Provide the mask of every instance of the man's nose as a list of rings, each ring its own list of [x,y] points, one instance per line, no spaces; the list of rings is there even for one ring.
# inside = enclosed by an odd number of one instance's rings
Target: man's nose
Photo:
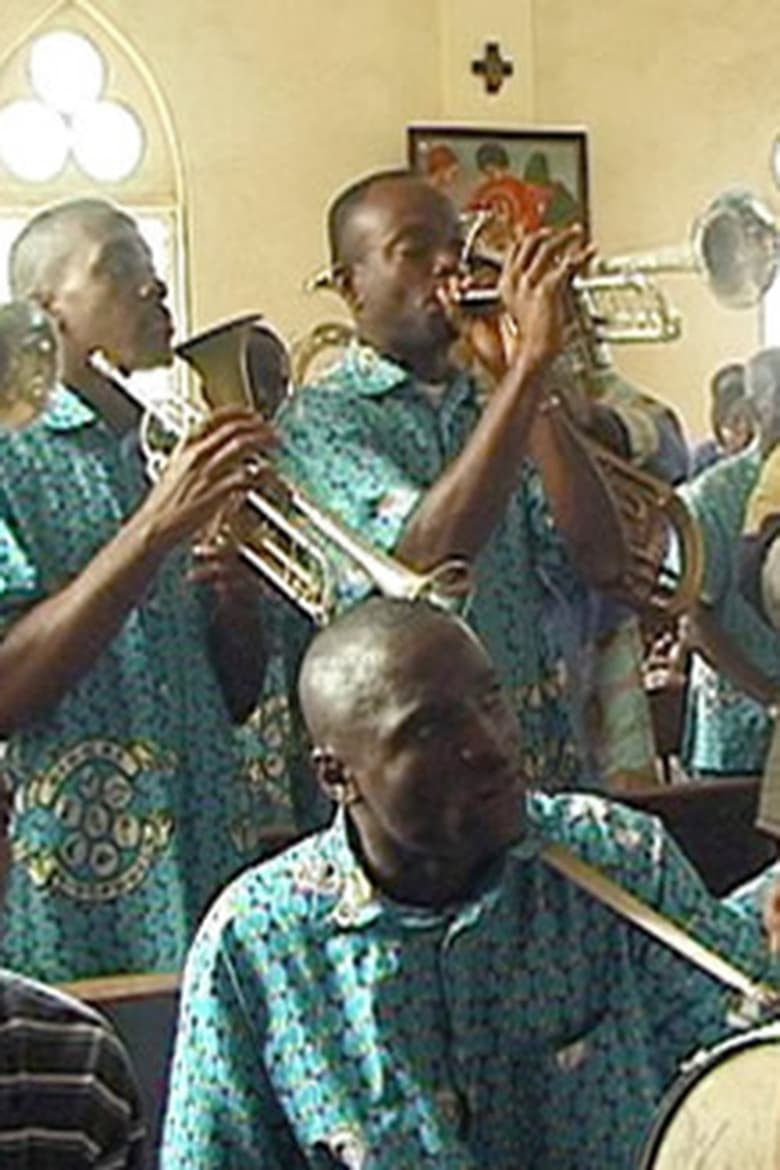
[[[457,749],[460,759],[465,763],[474,767],[494,766],[510,758],[510,735],[495,719],[482,712],[474,712],[462,723],[457,736]]]

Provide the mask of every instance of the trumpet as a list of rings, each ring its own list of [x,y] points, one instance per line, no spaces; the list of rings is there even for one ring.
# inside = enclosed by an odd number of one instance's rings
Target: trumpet
[[[59,375],[59,350],[55,326],[48,314],[32,301],[16,300],[0,306],[0,428],[11,430],[19,429],[29,424],[43,411],[57,383]]]
[[[565,400],[567,386],[580,387],[586,396],[597,401],[612,370],[610,343],[669,342],[681,336],[682,321],[655,279],[659,274],[696,273],[704,277],[715,298],[727,307],[740,308],[756,304],[774,281],[780,261],[780,236],[770,210],[750,192],[735,190],[717,195],[694,221],[686,244],[599,260],[590,275],[573,276],[568,293],[568,341],[548,374],[549,382],[561,388]],[[579,435],[610,484],[620,512],[630,552],[628,573],[620,591],[634,608],[653,617],[672,618],[685,611],[698,595],[703,559],[700,533],[675,489],[583,435]],[[483,247],[480,240],[490,220],[490,212],[476,212],[468,224],[461,261],[464,281],[455,301],[462,312],[496,314],[501,308],[496,275],[503,261],[499,253]],[[472,273],[483,279],[473,286]]]
[[[421,574],[370,544],[258,457],[258,468],[262,465],[264,487],[249,490],[240,509],[226,521],[239,556],[319,626],[334,617],[341,587],[368,587],[390,597],[409,599],[425,598],[443,606],[467,598],[472,588],[471,568],[466,561],[453,559]],[[196,433],[216,407],[231,405],[268,412],[289,385],[290,360],[281,338],[261,316],[252,314],[227,321],[176,346],[175,353],[195,369],[202,381],[200,403],[181,396],[145,401],[125,377],[98,352],[91,357],[94,368],[122,390],[142,411],[139,441],[150,479],[157,479],[164,471],[174,447]]]
[[[681,318],[652,277],[659,275],[693,273],[703,276],[716,299],[727,308],[747,308],[757,304],[773,283],[780,265],[780,234],[770,209],[750,191],[735,189],[718,194],[694,220],[686,244],[598,259],[589,275],[572,277],[571,293],[581,301],[598,339],[605,343],[665,342],[677,339],[681,332]],[[478,211],[465,216],[466,228],[460,262],[464,282],[453,298],[464,311],[490,313],[501,310],[497,279],[471,286],[470,279],[475,271],[499,273],[504,259],[499,251],[481,246],[480,237],[493,218],[491,211]]]

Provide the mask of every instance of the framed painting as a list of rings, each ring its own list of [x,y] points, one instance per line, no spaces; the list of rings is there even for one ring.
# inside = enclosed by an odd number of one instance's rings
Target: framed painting
[[[407,128],[408,161],[411,167],[453,200],[462,212],[490,210],[497,231],[504,232],[516,223],[530,229],[545,225],[563,227],[578,221],[590,233],[588,194],[587,138],[585,130],[515,130],[435,124],[428,125],[414,124]]]

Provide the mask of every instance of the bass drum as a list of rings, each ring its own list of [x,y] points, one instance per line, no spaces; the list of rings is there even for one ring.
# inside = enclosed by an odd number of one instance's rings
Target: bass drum
[[[639,1164],[639,1170],[780,1170],[780,1024],[774,1023],[731,1038],[694,1057],[663,1099],[658,1116]]]

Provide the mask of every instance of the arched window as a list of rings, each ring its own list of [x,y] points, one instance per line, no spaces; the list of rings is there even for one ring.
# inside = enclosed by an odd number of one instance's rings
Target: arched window
[[[8,298],[7,259],[11,242],[32,213],[49,203],[84,195],[100,195],[116,202],[135,216],[169,288],[171,306],[181,332],[186,332],[189,302],[184,253],[185,223],[180,154],[167,104],[146,63],[110,21],[84,0],[71,0],[50,12],[0,59],[0,301]],[[161,389],[166,373],[144,375],[153,390]]]

